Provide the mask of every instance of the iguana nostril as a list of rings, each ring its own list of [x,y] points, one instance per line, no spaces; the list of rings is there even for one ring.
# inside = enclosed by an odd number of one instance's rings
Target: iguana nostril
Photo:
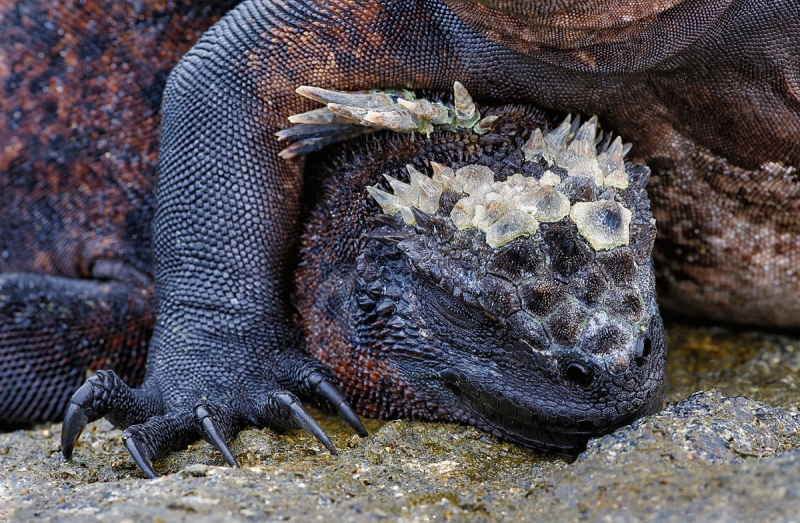
[[[652,349],[652,343],[651,338],[647,337],[639,340],[636,347],[635,360],[638,366],[644,364]]]
[[[576,362],[572,362],[566,367],[565,374],[566,378],[577,385],[582,388],[589,388],[593,382],[593,372],[591,367],[587,367],[580,363]]]

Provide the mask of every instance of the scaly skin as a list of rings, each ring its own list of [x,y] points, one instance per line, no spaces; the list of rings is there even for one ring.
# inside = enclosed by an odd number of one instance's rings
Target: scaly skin
[[[143,381],[147,349],[154,323],[154,291],[152,277],[152,222],[162,94],[169,72],[194,43],[230,7],[231,2],[170,3],[166,2],[54,1],[27,0],[23,2],[0,2],[0,270],[0,426],[61,419],[71,396],[85,379],[87,370],[116,369],[129,384]]]
[[[332,369],[358,411],[370,416],[457,420],[524,445],[565,454],[581,451],[590,435],[602,434],[660,407],[667,349],[655,301],[655,289],[650,256],[655,232],[644,187],[650,171],[641,166],[628,166],[630,188],[621,191],[551,166],[564,177],[555,189],[572,203],[619,201],[633,212],[629,244],[595,252],[577,230],[571,216],[542,217],[534,236],[525,234],[492,248],[486,242],[491,235],[470,227],[457,231],[449,214],[463,194],[445,190],[436,211],[426,203],[414,212],[416,225],[406,225],[402,213],[384,215],[363,189],[377,184],[392,193],[383,175],[407,181],[409,164],[428,174],[434,161],[454,167],[481,165],[494,171],[496,183],[513,176],[540,179],[549,166],[535,156],[526,162],[520,149],[541,121],[541,112],[514,106],[488,109],[495,121],[490,131],[479,136],[470,131],[443,132],[424,139],[381,135],[348,145],[348,153],[312,159],[308,173],[323,173],[322,186],[308,191],[316,196],[305,220],[298,269],[295,274],[295,299],[307,351]]]
[[[230,375],[231,370],[211,368],[208,361],[187,362],[177,337],[185,335],[213,351],[224,350],[251,362],[250,351],[265,351],[274,375],[265,379],[291,388],[297,382],[290,329],[269,326],[286,325],[286,293],[290,261],[296,240],[302,165],[280,161],[271,133],[285,126],[287,116],[313,107],[292,93],[300,83],[349,90],[377,87],[429,88],[445,92],[459,79],[477,99],[524,101],[562,110],[600,114],[607,125],[635,143],[635,154],[658,169],[651,192],[662,235],[655,255],[666,305],[718,318],[770,325],[798,325],[800,318],[797,266],[797,207],[795,169],[800,166],[798,100],[798,6],[796,2],[739,1],[703,2],[690,0],[673,6],[671,2],[623,2],[610,13],[601,2],[558,3],[556,10],[543,1],[508,15],[467,2],[369,2],[356,6],[338,2],[302,3],[245,2],[209,31],[175,71],[167,88],[156,247],[160,322],[151,346],[146,395],[160,399],[129,421],[143,421],[150,414],[182,410],[212,374]],[[217,239],[216,250],[204,251],[208,239]],[[180,365],[190,379],[174,380]],[[231,435],[242,421],[224,423]],[[243,179],[225,186],[232,172]],[[225,381],[217,396],[235,387]],[[164,450],[164,444],[155,442],[149,452]],[[198,280],[207,288],[202,294],[195,287]],[[204,339],[212,327],[217,339]],[[186,232],[194,244],[179,237]]]

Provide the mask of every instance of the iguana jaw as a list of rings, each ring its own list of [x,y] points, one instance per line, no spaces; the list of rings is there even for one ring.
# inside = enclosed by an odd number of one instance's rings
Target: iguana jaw
[[[474,417],[470,419],[470,423],[504,440],[510,441],[526,447],[562,455],[577,455],[585,449],[589,439],[611,433],[641,417],[657,412],[662,408],[664,391],[664,387],[655,392],[649,401],[637,409],[623,414],[605,423],[590,419],[569,418],[565,416],[556,415],[548,416],[528,410],[510,401],[489,394],[473,387],[469,382],[461,380],[455,374],[448,374],[446,381],[449,389],[455,394]],[[486,408],[492,404],[491,411]]]
[[[579,405],[571,403],[569,399],[553,394],[552,401],[525,402],[526,396],[499,393],[494,383],[481,379],[476,380],[470,369],[463,370],[447,369],[440,373],[441,382],[455,397],[466,414],[463,421],[476,426],[503,439],[527,447],[562,455],[576,455],[584,450],[590,438],[602,436],[629,424],[638,418],[657,412],[662,408],[666,386],[663,376],[656,376],[659,365],[658,361],[641,363],[644,368],[631,371],[644,370],[645,380],[656,387],[642,387],[645,395],[634,400],[630,398],[615,398],[615,393],[601,386],[597,389],[609,397],[608,408],[587,409],[587,404]],[[542,384],[539,376],[534,376],[528,384],[532,391]],[[561,364],[561,373],[569,363]],[[603,405],[603,401],[598,398],[597,405]],[[612,377],[610,390],[615,381]]]
[[[377,303],[392,302],[391,307],[380,305],[391,314],[376,315],[377,304],[368,315],[373,320],[358,335],[377,366],[384,368],[380,397],[395,397],[394,405],[402,407],[395,415],[423,419],[446,419],[476,426],[501,438],[524,446],[558,454],[573,455],[582,452],[590,438],[607,434],[642,416],[656,412],[663,403],[666,349],[663,327],[654,300],[649,308],[646,330],[614,354],[592,353],[595,338],[587,335],[573,348],[542,340],[540,344],[524,330],[485,315],[478,309],[459,305],[435,286],[406,272],[402,258],[378,262],[395,277],[381,286],[387,289]],[[627,355],[628,365],[619,366],[620,355]]]

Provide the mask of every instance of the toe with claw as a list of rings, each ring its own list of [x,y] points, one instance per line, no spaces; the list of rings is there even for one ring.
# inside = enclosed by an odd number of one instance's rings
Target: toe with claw
[[[131,389],[112,371],[99,371],[92,376],[73,394],[65,416],[61,435],[62,453],[67,460],[71,460],[75,444],[87,424],[103,417],[108,418],[116,427],[127,427],[136,423],[140,423],[163,412],[163,406],[159,396],[143,389]]]
[[[228,444],[244,426],[271,427],[284,430],[303,430],[311,434],[334,455],[338,454],[336,447],[322,428],[306,410],[295,394],[266,383],[251,390],[268,390],[253,397],[234,393],[230,401],[220,401],[193,391],[187,391],[172,410],[166,409],[161,399],[161,393],[152,388],[131,389],[112,371],[100,371],[93,376],[73,395],[62,429],[62,451],[65,458],[71,460],[75,444],[87,423],[106,416],[115,426],[125,429],[122,440],[136,464],[148,478],[158,477],[152,462],[172,450],[178,450],[201,437],[213,445],[231,467],[240,467]],[[362,437],[368,435],[365,427],[328,371],[317,362],[303,358],[290,358],[285,370],[290,377],[288,381],[296,384],[298,393],[313,399],[321,405],[338,413]],[[185,408],[192,403],[191,397],[203,399],[195,402],[193,408]]]
[[[343,92],[301,85],[296,91],[300,95],[325,104],[326,107],[291,116],[288,120],[296,126],[277,132],[278,139],[293,142],[279,154],[285,158],[294,158],[318,150],[327,145],[349,139],[355,136],[383,129],[406,133],[421,132],[427,135],[437,130],[469,129],[479,134],[488,131],[497,118],[493,116],[482,118],[466,88],[459,82],[454,83],[454,104],[415,98],[414,92],[389,90],[385,91]]]

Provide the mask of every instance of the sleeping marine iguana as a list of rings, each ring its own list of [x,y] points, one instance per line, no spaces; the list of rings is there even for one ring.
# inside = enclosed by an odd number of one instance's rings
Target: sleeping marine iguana
[[[769,325],[798,325],[796,170],[798,166],[798,6],[793,2],[735,1],[458,2],[301,3],[244,2],[212,28],[173,72],[165,94],[161,168],[155,241],[160,320],[150,348],[148,376],[141,391],[131,392],[114,379],[109,390],[97,387],[109,375],[97,374],[74,400],[70,448],[84,416],[109,415],[128,429],[128,445],[140,467],[174,441],[201,434],[221,448],[245,421],[278,421],[264,406],[296,408],[286,395],[264,391],[287,389],[341,405],[339,396],[326,371],[298,355],[285,301],[290,257],[294,249],[302,186],[302,163],[282,163],[272,134],[284,126],[287,115],[312,108],[292,94],[300,83],[352,90],[376,87],[430,88],[441,92],[460,79],[478,99],[529,102],[552,108],[600,115],[606,124],[634,141],[637,156],[658,170],[650,186],[655,214],[664,231],[655,258],[664,285],[663,304],[715,317]],[[270,357],[265,376],[238,376],[228,365],[264,353]],[[101,259],[87,259],[83,266],[99,265],[99,276],[125,274],[126,264],[105,269]],[[198,405],[196,395],[212,398]],[[244,226],[250,236],[235,233]],[[201,280],[204,290],[192,289]]]

